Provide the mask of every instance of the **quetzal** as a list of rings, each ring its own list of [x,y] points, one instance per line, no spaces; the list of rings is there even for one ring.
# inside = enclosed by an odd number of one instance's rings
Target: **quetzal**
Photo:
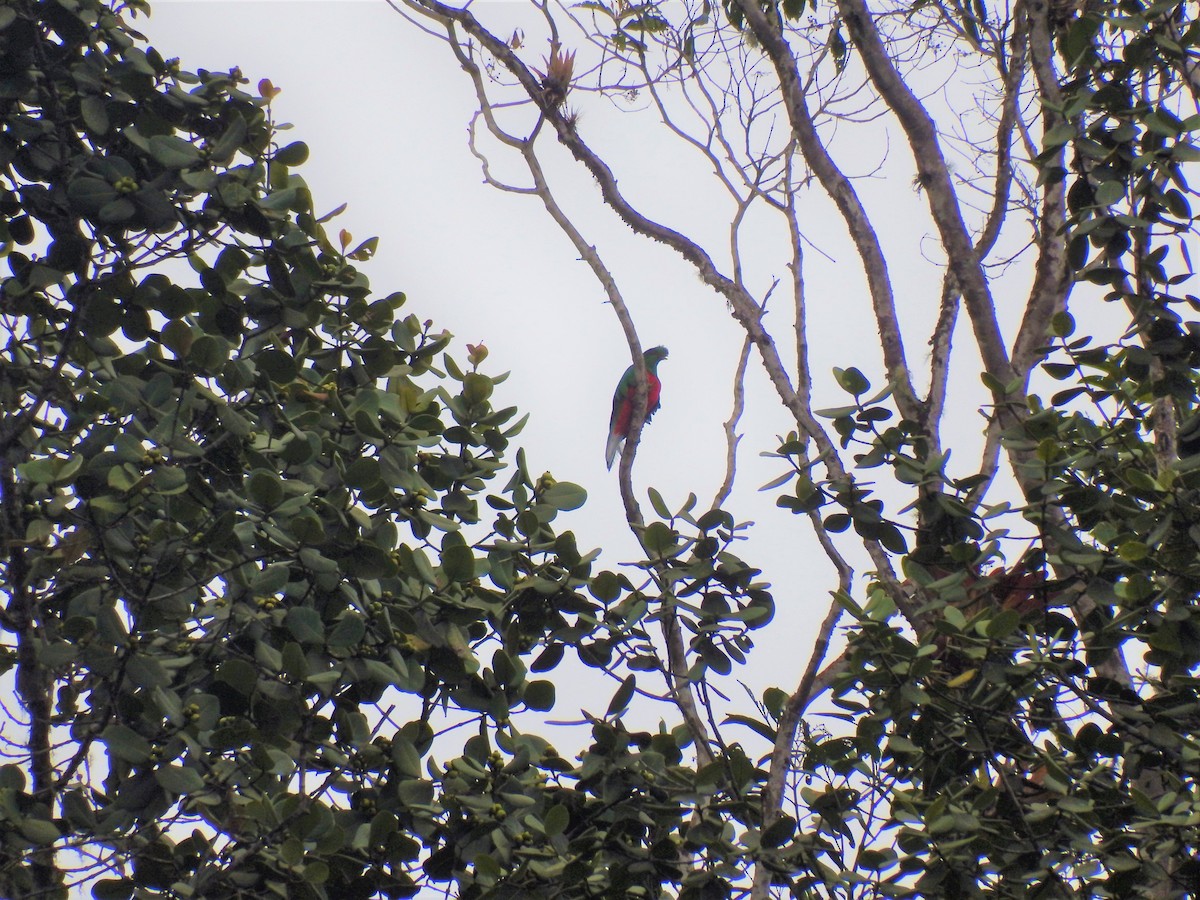
[[[606,462],[609,469],[629,432],[635,398],[635,367],[631,365],[622,376],[614,394],[606,451]],[[666,347],[658,346],[646,350],[643,355],[647,377],[646,410],[647,423],[660,406],[661,382],[657,374],[657,366],[669,355]]]

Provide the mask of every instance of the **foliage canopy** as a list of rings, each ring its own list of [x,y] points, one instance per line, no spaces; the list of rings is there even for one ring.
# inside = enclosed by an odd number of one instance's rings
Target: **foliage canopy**
[[[778,446],[780,505],[806,519],[836,574],[835,598],[795,689],[766,691],[757,718],[735,713],[717,722],[707,683],[688,683],[676,698],[696,741],[730,761],[748,726],[773,745],[746,782],[731,774],[718,793],[755,803],[722,807],[731,844],[697,848],[699,862],[682,881],[684,896],[907,896],[1180,896],[1196,889],[1197,663],[1197,362],[1200,300],[1187,292],[1195,233],[1190,178],[1200,152],[1200,26],[1189,3],[900,2],[631,4],[590,2],[559,9],[539,4],[516,32],[499,12],[429,0],[392,0],[401,14],[437,28],[474,85],[480,112],[472,121],[472,150],[489,160],[509,152],[526,162],[528,182],[495,185],[536,194],[596,275],[637,353],[637,309],[623,301],[614,272],[556,202],[560,183],[546,173],[557,142],[598,181],[601,203],[635,233],[675,250],[720,297],[746,335],[734,394],[753,355],[796,427]],[[711,170],[714,203],[733,204],[725,247],[646,213],[656,198],[623,192],[620,148],[587,126],[590,96],[642,99],[678,146]],[[844,405],[814,409],[811,330],[820,324],[806,290],[808,232],[833,230],[833,213],[861,270],[838,286],[866,300],[877,350],[834,371]],[[901,305],[887,214],[917,216],[926,227],[927,294],[939,308],[928,334],[927,378],[916,377],[910,341],[931,319]],[[950,460],[955,392],[981,368],[986,434],[979,465]],[[896,141],[917,200],[895,213],[896,197],[846,173],[863,167],[861,146]],[[777,285],[789,291],[791,321],[771,328],[762,312]],[[631,524],[641,526],[626,455],[621,481]],[[837,622],[851,621],[845,653],[824,659]],[[775,223],[785,255],[763,254],[766,217]],[[866,348],[867,334],[840,320],[833,337]],[[953,349],[961,313],[976,356]],[[851,576],[860,559],[872,569],[865,588]],[[734,479],[736,440],[731,430],[727,484]],[[667,652],[689,652],[666,631]],[[877,390],[861,370],[886,373]]]
[[[778,503],[808,523],[838,573],[831,610],[797,686],[767,690],[750,711],[719,703],[721,679],[754,659],[752,633],[773,619],[772,593],[730,548],[742,531],[731,513],[649,495],[657,520],[645,523],[631,493],[637,422],[622,458],[621,487],[646,559],[623,574],[601,571],[556,519],[584,503],[583,489],[531,471],[511,442],[522,426],[514,408],[496,408],[482,346],[455,361],[448,336],[405,309],[404,294],[374,295],[361,270],[377,243],[329,233],[298,170],[308,148],[280,140],[269,81],[250,91],[240,71],[189,73],[148,46],[126,21],[145,4],[17,0],[0,8],[0,233],[9,274],[0,285],[0,479],[4,660],[20,705],[8,710],[0,785],[0,893],[11,896],[180,897],[401,897],[451,885],[462,897],[631,897],[1178,896],[1196,887],[1200,731],[1200,484],[1197,299],[1187,293],[1200,26],[1185,3],[919,4],[871,11],[859,0],[828,8],[729,1],[721,8],[587,3],[545,23],[560,42],[571,23],[604,65],[555,44],[541,71],[523,61],[521,39],[436,0],[395,4],[444,26],[449,45],[477,88],[485,128],[524,158],[537,193],[603,284],[640,360],[635,321],[600,256],[561,212],[539,161],[539,136],[554,136],[598,179],[603,201],[634,230],[679,252],[727,302],[776,390],[796,429],[776,446]],[[709,97],[712,128],[694,142],[739,200],[731,271],[688,237],[640,214],[566,105],[584,86],[608,94],[632,86],[657,98],[668,85]],[[881,247],[811,115],[837,110],[852,77],[903,131],[946,259],[927,392],[913,386]],[[856,366],[835,370],[844,406],[811,408],[797,207],[814,183],[833,198],[862,263],[889,383],[877,390]],[[909,82],[938,39],[999,72],[991,132],[968,147],[994,166],[993,202],[968,226],[930,98],[918,103]],[[739,222],[752,203],[768,204],[790,228],[798,362],[788,371],[740,267]],[[973,330],[986,384],[990,450],[976,470],[953,470],[941,441],[951,340],[960,305]],[[527,722],[556,703],[551,671],[576,659],[617,685],[605,709],[585,712],[591,740],[572,760]],[[1016,339],[1003,340],[989,255],[1012,220],[1028,230],[1031,285]],[[1128,311],[1124,334],[1075,333],[1084,308],[1107,301]],[[625,725],[630,704],[656,696],[682,720],[649,733]],[[874,568],[867,583],[854,581],[844,549],[853,543]],[[1001,457],[1019,491],[1005,503],[992,496]],[[772,136],[750,160],[727,133]],[[838,621],[852,622],[841,655],[824,659]],[[524,132],[504,132],[497,110],[523,115]],[[584,81],[619,62],[615,83]],[[764,129],[774,109],[789,127]]]

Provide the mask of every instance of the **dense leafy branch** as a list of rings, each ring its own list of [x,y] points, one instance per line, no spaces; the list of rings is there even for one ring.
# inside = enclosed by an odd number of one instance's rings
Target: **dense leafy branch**
[[[308,148],[278,141],[267,80],[250,92],[240,71],[188,73],[147,46],[126,22],[145,5],[80,0],[0,9],[0,234],[9,275],[0,286],[0,464],[3,657],[20,709],[8,708],[0,783],[0,892],[6,895],[395,897],[451,888],[463,897],[639,897],[1176,896],[1196,890],[1200,661],[1198,299],[1187,293],[1199,27],[1186,4],[900,3],[661,5],[534,5],[545,56],[490,9],[401,0],[392,6],[446,44],[479,103],[468,144],[494,188],[537,198],[596,278],[624,332],[640,387],[617,482],[645,559],[621,572],[604,571],[555,520],[584,503],[582,488],[528,471],[516,410],[491,405],[504,377],[486,374],[487,347],[467,345],[465,364],[399,292],[376,298],[358,266],[378,244],[330,232],[297,170]],[[623,268],[568,214],[548,156],[562,148],[595,179],[602,209],[689,263],[742,327],[723,482],[709,511],[647,491],[653,517],[643,514],[632,476],[647,400],[637,307],[625,301]],[[746,707],[725,688],[737,665],[760,665],[752,637],[776,612],[760,572],[739,557],[737,448],[749,440],[782,472],[769,486],[834,573],[810,652]],[[618,188],[619,168],[571,104],[639,93],[666,133],[706,164],[729,215],[726,247],[706,247]],[[857,273],[838,298],[849,308],[861,292],[865,333],[847,317],[837,335],[886,381],[877,389],[856,365],[836,369],[829,388],[812,372],[812,342],[829,329],[810,300],[812,209],[831,203]],[[605,709],[585,709],[586,745],[561,753],[528,717],[555,706],[552,675],[569,655],[615,691]],[[897,207],[927,225],[927,304],[910,307],[881,210]],[[913,182],[907,197],[859,177],[854,147],[895,131],[909,144]],[[795,429],[776,440],[738,431],[744,406],[778,401]],[[961,460],[963,396],[984,411],[977,466]],[[630,731],[634,703],[668,703],[682,724]],[[791,292],[787,325],[768,327],[765,300],[781,285]],[[516,185],[494,176],[493,154],[515,153],[529,179]],[[811,612],[813,577],[788,573],[783,590]],[[768,375],[775,401],[745,391],[751,359]],[[916,334],[929,339],[928,378],[910,368]],[[763,263],[761,228],[777,228],[782,254]],[[977,357],[954,343],[961,305]],[[981,77],[978,94],[960,93],[955,74]],[[813,408],[833,388],[845,404]]]
[[[962,894],[1032,883],[1073,894],[1086,890],[1167,896],[1187,870],[1185,840],[1161,842],[1165,820],[1140,820],[1141,812],[1089,819],[1092,810],[1132,807],[1132,788],[1158,798],[1181,769],[1141,762],[1144,718],[1180,689],[1191,651],[1173,622],[1189,618],[1169,598],[1192,590],[1175,570],[1128,581],[1125,565],[1160,559],[1174,525],[1139,531],[1188,480],[1191,467],[1173,453],[1176,426],[1194,409],[1194,326],[1180,327],[1179,305],[1195,302],[1170,292],[1191,274],[1185,253],[1166,266],[1170,238],[1192,231],[1183,165],[1195,157],[1184,106],[1197,29],[1183,5],[1102,4],[1070,9],[1044,3],[879,5],[850,0],[819,14],[804,3],[724,3],[720,21],[706,8],[588,4],[559,12],[538,6],[557,54],[586,46],[598,55],[573,78],[549,83],[472,10],[413,0],[406,12],[441,21],[457,54],[492,60],[504,74],[478,93],[482,106],[528,105],[534,121],[523,153],[546,152],[542,124],[596,178],[602,202],[637,233],[672,247],[727,301],[798,429],[777,451],[789,470],[770,487],[796,486],[779,504],[812,518],[817,541],[840,572],[840,588],[795,691],[765,697],[760,735],[771,742],[755,817],[747,820],[742,850],[757,862],[749,890],[762,898],[783,885],[835,895]],[[680,232],[646,218],[617,187],[617,176],[565,100],[617,91],[645,90],[668,132],[711,165],[720,191],[734,200],[727,263]],[[847,176],[829,123],[895,125],[910,145],[914,186],[936,232],[940,295],[932,325],[929,385],[922,398],[913,380],[885,244],[869,209],[878,200]],[[835,380],[854,399],[820,421],[812,409],[801,215],[811,183],[832,199],[860,265],[889,385],[876,395],[858,369],[838,370]],[[742,249],[748,210],[758,202],[783,217],[789,244],[797,363],[790,375],[756,311]],[[951,350],[961,301],[985,375],[987,423],[978,470],[951,471],[947,464],[948,396],[965,361]],[[1131,311],[1133,329],[1074,338],[1069,306],[1080,282],[1104,286]],[[920,80],[955,66],[990,76],[982,109],[968,110],[952,89],[939,96]],[[1095,800],[1087,767],[1096,717],[1107,723],[1106,749],[1126,766]],[[835,537],[852,528],[876,571],[861,603]],[[1049,353],[1072,354],[1074,381],[1047,402],[1030,392]],[[824,691],[847,716],[849,735],[826,735],[803,727],[805,710]],[[872,887],[826,839],[871,835],[859,865],[899,869]],[[907,494],[908,519],[872,496],[860,477],[882,467]],[[803,795],[794,817],[781,815],[786,782],[827,776],[826,792]],[[845,610],[857,622],[846,652],[824,665],[831,636]],[[1124,657],[1151,648],[1152,670],[1134,675]],[[1017,553],[1004,510],[1019,510],[1026,524]],[[903,834],[898,852],[869,843],[891,827]],[[1009,852],[994,847],[1015,825],[1023,841]],[[1080,825],[1046,829],[1046,816],[1064,812]],[[1015,319],[998,297],[1025,295]],[[712,740],[726,760],[732,747],[717,728]],[[1063,364],[1051,360],[1041,372],[1067,379]],[[1130,402],[1119,414],[1105,410],[1115,396]],[[979,176],[959,176],[951,154]],[[593,77],[608,66],[621,72],[616,80]],[[1012,477],[1019,493],[997,502]]]

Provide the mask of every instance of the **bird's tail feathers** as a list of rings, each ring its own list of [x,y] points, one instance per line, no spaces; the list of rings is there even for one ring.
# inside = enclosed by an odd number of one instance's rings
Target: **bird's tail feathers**
[[[607,442],[605,456],[607,467],[610,471],[613,463],[624,440],[622,435],[615,433],[610,433]]]

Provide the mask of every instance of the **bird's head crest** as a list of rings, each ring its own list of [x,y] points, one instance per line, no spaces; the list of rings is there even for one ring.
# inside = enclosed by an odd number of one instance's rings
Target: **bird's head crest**
[[[669,353],[667,348],[663,346],[656,346],[645,351],[644,356],[646,362],[658,362],[668,357]]]

